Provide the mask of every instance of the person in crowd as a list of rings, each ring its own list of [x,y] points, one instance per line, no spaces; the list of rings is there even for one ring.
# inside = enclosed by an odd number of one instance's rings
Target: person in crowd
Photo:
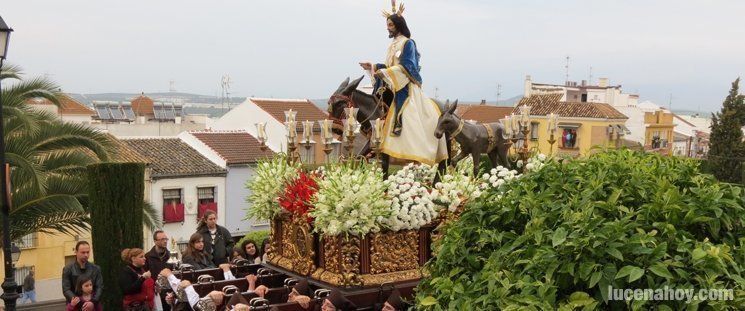
[[[131,249],[124,249],[121,253],[121,258],[126,264],[122,269],[119,276],[119,285],[122,290],[124,295],[123,304],[123,309],[127,310],[131,308],[146,306],[151,310],[154,308],[155,281],[151,276],[151,272],[145,270],[146,259],[144,251],[139,248],[133,248]]]
[[[235,247],[232,250],[230,258],[230,262],[235,265],[238,261],[245,260],[245,258],[243,254],[239,248]]]
[[[34,270],[30,270],[28,274],[24,279],[22,286],[23,292],[20,303],[24,304],[27,300],[33,303],[36,303],[35,285]]]
[[[217,225],[217,216],[215,212],[210,210],[207,210],[202,217],[198,225],[197,232],[201,234],[205,245],[204,247],[204,251],[212,256],[212,260],[215,265],[216,266],[220,264],[229,262],[228,258],[235,243],[229,231],[224,227]]]
[[[262,243],[262,247],[261,251],[262,257],[262,263],[267,262],[268,249],[270,241],[269,238],[265,238]]]
[[[321,311],[352,311],[357,309],[356,305],[346,298],[341,292],[336,289],[332,289],[330,295],[326,298],[325,298],[321,307]]]
[[[146,260],[145,269],[151,273],[151,277],[155,280],[162,269],[168,267],[167,262],[170,256],[169,251],[167,247],[169,238],[162,230],[156,230],[153,234],[154,245],[151,250],[146,253]],[[156,292],[157,299],[160,299],[163,311],[170,311],[170,306],[165,301],[165,295],[160,295]]]
[[[84,305],[89,302],[91,306],[88,310],[95,311],[102,311],[102,307],[100,303],[92,301],[94,294],[94,288],[92,279],[86,275],[81,275],[77,280],[74,292],[76,296],[71,300],[73,301],[67,303],[66,311],[80,311],[85,310]]]
[[[89,243],[85,241],[79,241],[75,247],[75,254],[76,260],[63,268],[61,281],[62,285],[63,294],[67,302],[77,305],[80,300],[74,292],[75,286],[79,277],[85,276],[91,279],[93,287],[93,294],[91,299],[83,303],[82,311],[94,311],[95,304],[98,303],[103,293],[104,287],[100,267],[87,261],[90,256],[91,248]]]
[[[400,293],[395,287],[386,301],[381,305],[374,308],[377,311],[401,311],[406,310],[407,306],[401,298]]]
[[[211,254],[205,251],[205,245],[203,235],[198,232],[191,235],[188,246],[182,257],[182,263],[191,265],[196,270],[206,269],[211,268],[217,268],[212,259]]]
[[[258,264],[262,262],[262,257],[260,252],[256,244],[253,240],[247,240],[242,243],[241,248],[245,255],[245,259],[252,263]]]

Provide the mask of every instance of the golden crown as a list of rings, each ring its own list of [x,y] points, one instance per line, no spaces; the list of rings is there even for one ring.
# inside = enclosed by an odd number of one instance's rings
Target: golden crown
[[[390,12],[385,10],[383,10],[383,16],[387,18],[391,16],[392,15],[397,15],[402,16],[403,13],[405,8],[403,3],[400,3],[400,4],[397,9],[396,2],[396,0],[391,0],[391,3],[392,9]]]

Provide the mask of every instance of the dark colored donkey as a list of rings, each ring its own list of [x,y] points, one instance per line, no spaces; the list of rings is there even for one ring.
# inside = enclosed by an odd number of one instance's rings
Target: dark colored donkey
[[[334,121],[333,132],[338,135],[342,135],[343,131],[342,120],[346,118],[344,108],[351,107],[358,108],[357,120],[360,124],[360,130],[368,139],[364,147],[359,154],[365,156],[372,152],[369,139],[372,128],[372,120],[379,118],[384,120],[388,109],[388,103],[392,102],[393,94],[389,91],[383,95],[383,99],[379,101],[372,96],[356,89],[364,76],[361,77],[351,82],[349,78],[344,81],[333,94],[328,101],[328,108],[329,118]],[[390,156],[386,154],[381,154],[382,167],[384,174],[384,178],[388,178],[388,171],[390,163]],[[439,172],[444,173],[448,159],[439,163],[438,168]],[[450,158],[450,144],[449,135],[446,135],[447,143],[448,155]],[[435,180],[440,180],[438,176]]]
[[[440,116],[436,130],[434,134],[436,138],[441,138],[443,134],[452,136],[460,144],[461,152],[452,159],[452,165],[471,154],[474,166],[473,171],[474,177],[478,177],[478,173],[481,154],[488,153],[492,168],[496,168],[498,158],[504,167],[510,168],[508,157],[509,146],[506,139],[503,135],[504,130],[501,123],[472,124],[464,121],[454,113],[458,103],[457,99],[452,105],[447,105],[444,113]]]

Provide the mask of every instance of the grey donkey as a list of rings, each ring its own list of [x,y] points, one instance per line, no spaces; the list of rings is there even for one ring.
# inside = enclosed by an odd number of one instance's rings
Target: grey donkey
[[[458,162],[470,154],[472,157],[474,166],[473,171],[474,177],[478,176],[478,173],[481,154],[487,153],[491,163],[491,167],[494,168],[498,165],[498,159],[503,167],[511,168],[508,159],[508,154],[509,146],[508,141],[503,135],[504,130],[501,123],[472,124],[463,120],[455,114],[457,99],[452,105],[446,104],[445,109],[441,116],[439,117],[437,127],[434,134],[438,139],[447,134],[460,144],[460,153],[452,159],[451,163],[454,167]]]

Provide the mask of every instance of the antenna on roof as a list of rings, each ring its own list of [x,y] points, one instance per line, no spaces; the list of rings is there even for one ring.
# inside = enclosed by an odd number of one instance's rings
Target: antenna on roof
[[[495,103],[498,107],[499,103],[499,102],[501,94],[501,84],[497,83],[499,84],[497,84],[496,103]]]
[[[565,75],[565,85],[568,85],[569,79],[569,73],[570,57],[568,56],[566,56]]]
[[[439,97],[438,92],[439,94],[439,88],[437,87],[435,87],[435,99],[438,99]]]
[[[591,65],[589,68],[588,85],[592,85],[593,72],[592,74],[593,67]]]
[[[671,94],[673,93],[669,94],[669,109],[671,113],[672,111],[672,106],[673,94]]]
[[[221,100],[223,104],[227,103],[228,109],[229,111],[230,107],[230,85],[232,82],[230,76],[226,74],[222,76],[221,81],[221,89],[222,91],[221,96]]]

